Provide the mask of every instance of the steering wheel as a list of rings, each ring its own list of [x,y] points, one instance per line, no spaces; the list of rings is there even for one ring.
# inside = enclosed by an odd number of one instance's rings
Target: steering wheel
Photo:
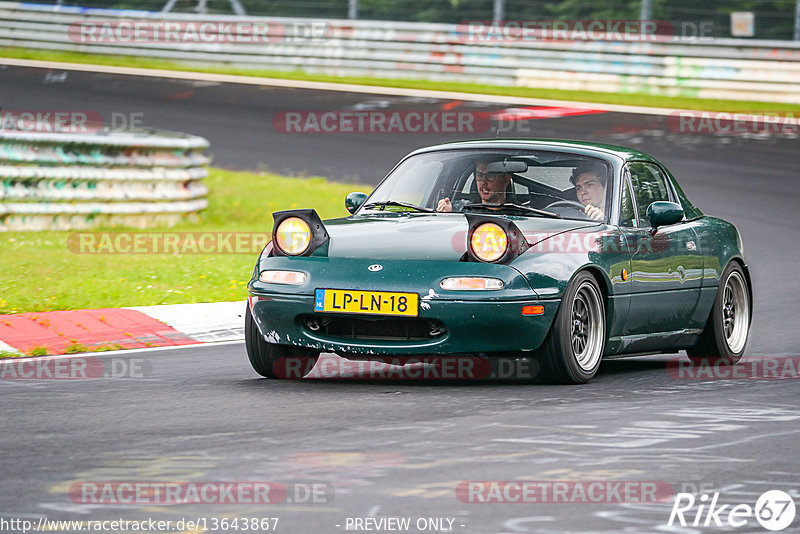
[[[585,213],[585,206],[581,203],[576,201],[566,200],[560,200],[555,202],[548,205],[545,209],[548,209],[556,207],[567,207],[577,209]]]

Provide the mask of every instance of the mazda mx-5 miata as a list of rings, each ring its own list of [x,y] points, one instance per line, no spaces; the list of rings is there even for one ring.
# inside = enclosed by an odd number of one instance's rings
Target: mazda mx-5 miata
[[[452,143],[417,150],[401,160],[371,194],[351,193],[344,201],[349,217],[322,221],[312,208],[275,212],[272,239],[259,256],[250,282],[245,327],[247,353],[254,370],[266,377],[286,377],[280,366],[291,360],[302,360],[307,370],[322,351],[353,359],[384,359],[391,356],[436,358],[477,355],[483,358],[534,359],[541,378],[560,383],[585,383],[595,375],[603,358],[687,350],[688,355],[718,364],[736,363],[744,353],[752,316],[752,286],[739,232],[731,223],[704,214],[689,201],[671,173],[648,154],[622,147],[581,142],[530,140],[489,140]]]

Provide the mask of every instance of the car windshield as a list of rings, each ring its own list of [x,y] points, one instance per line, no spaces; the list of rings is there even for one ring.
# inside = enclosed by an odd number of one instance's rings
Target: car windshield
[[[575,219],[607,221],[612,194],[611,164],[602,159],[563,152],[539,150],[447,150],[419,154],[404,160],[375,190],[361,209],[358,214],[381,212],[457,212],[509,213],[538,217],[557,217]]]

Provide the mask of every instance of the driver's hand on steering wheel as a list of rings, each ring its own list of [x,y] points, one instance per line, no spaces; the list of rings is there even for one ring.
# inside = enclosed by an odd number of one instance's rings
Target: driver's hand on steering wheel
[[[436,210],[439,212],[452,212],[453,210],[451,202],[448,196],[442,199],[438,202]]]
[[[594,220],[604,220],[604,214],[599,208],[594,206],[590,204],[587,204],[584,210],[587,216]]]

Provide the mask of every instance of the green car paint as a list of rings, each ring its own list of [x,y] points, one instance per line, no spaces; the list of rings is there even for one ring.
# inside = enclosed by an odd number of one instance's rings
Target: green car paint
[[[709,318],[723,270],[732,261],[740,263],[751,288],[740,235],[731,223],[706,215],[692,205],[669,171],[651,156],[632,149],[596,143],[549,140],[487,140],[445,144],[414,151],[396,166],[417,155],[451,151],[512,150],[548,150],[603,159],[612,170],[614,193],[608,222],[548,218],[516,212],[486,216],[512,220],[531,246],[507,265],[463,261],[468,247],[468,223],[463,213],[427,213],[410,210],[363,211],[364,196],[351,194],[346,202],[356,215],[323,222],[331,239],[307,257],[274,256],[271,243],[261,253],[248,286],[253,317],[263,338],[270,343],[300,346],[320,351],[374,356],[422,354],[519,353],[537,351],[550,331],[566,288],[580,271],[589,271],[596,279],[605,299],[607,326],[604,356],[656,352],[673,352],[695,345]],[[418,293],[421,299],[418,319],[442,322],[445,333],[433,339],[408,340],[351,338],[324,335],[307,328],[308,319],[318,315],[313,308],[316,288]],[[632,168],[643,163],[658,167],[668,179],[674,204],[659,207],[665,210],[681,208],[685,217],[679,222],[654,229],[648,226],[621,226],[621,191]],[[491,291],[446,291],[439,286],[444,278],[455,276],[491,277],[503,280],[503,289]],[[308,279],[301,285],[279,285],[258,281],[263,270],[290,270],[304,272]],[[543,306],[541,315],[522,315],[522,306]],[[372,273],[370,266],[378,264],[381,270]]]

